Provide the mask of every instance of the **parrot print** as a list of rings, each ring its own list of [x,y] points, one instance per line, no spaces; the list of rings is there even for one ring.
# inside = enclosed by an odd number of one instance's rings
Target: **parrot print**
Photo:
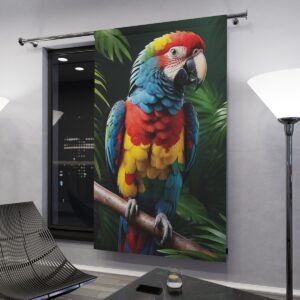
[[[205,44],[200,36],[192,32],[176,31],[157,38],[148,44],[140,53],[134,63],[131,72],[129,93],[126,99],[116,102],[111,111],[107,122],[105,144],[106,159],[120,193],[127,202],[125,217],[120,217],[118,244],[119,251],[128,253],[155,254],[156,249],[172,237],[172,227],[171,220],[174,215],[184,179],[191,168],[195,159],[196,149],[198,143],[199,127],[197,116],[192,104],[184,101],[184,87],[193,83],[197,89],[205,79],[207,68],[205,56]],[[139,209],[155,218],[155,226],[162,229],[163,236],[160,241],[135,227],[130,221],[138,214]]]

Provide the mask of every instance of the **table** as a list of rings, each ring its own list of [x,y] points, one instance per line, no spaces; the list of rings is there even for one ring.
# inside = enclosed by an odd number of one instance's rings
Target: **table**
[[[270,300],[270,298],[260,296],[247,292],[227,287],[199,279],[184,275],[182,276],[183,282],[182,294],[176,295],[172,295],[168,293],[166,285],[166,279],[168,274],[168,270],[156,268],[113,294],[104,300],[174,300],[172,299],[181,300],[236,300],[234,299],[243,300]],[[154,295],[136,291],[136,288],[141,284],[159,287],[163,289],[162,293],[159,295]]]

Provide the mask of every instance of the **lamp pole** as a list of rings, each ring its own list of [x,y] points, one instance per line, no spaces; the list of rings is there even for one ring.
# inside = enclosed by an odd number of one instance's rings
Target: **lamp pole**
[[[286,137],[286,300],[293,300],[293,224],[292,201],[292,143],[292,139],[294,128],[294,124],[298,122],[300,118],[292,118],[283,118],[277,119],[284,125],[284,129]]]

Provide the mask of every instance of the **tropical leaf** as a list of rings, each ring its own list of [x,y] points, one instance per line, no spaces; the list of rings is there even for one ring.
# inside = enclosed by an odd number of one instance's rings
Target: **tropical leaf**
[[[219,218],[218,214],[225,210],[226,184],[226,143],[227,121],[227,102],[224,94],[220,92],[220,89],[211,84],[206,80],[199,90],[194,91],[190,86],[185,92],[185,100],[192,103],[197,113],[199,124],[199,144],[196,150],[196,159],[186,183],[190,188],[191,193],[198,196],[206,206],[213,221]],[[200,175],[201,181],[192,180]]]
[[[201,241],[201,245],[207,248],[208,248],[213,251],[217,251],[218,253],[219,256],[220,254],[220,252],[225,255],[226,251],[226,246],[217,244],[214,243]]]
[[[205,223],[209,225],[211,229],[212,228],[218,230],[221,232],[222,232],[226,231],[225,227],[217,223],[211,219],[207,217],[203,216],[198,217],[202,219],[202,224]],[[199,227],[198,225],[198,229],[201,229],[200,225]]]
[[[222,94],[213,86],[207,81],[205,81],[200,89],[195,91],[190,87],[186,88],[185,97],[186,101],[191,102],[195,108],[198,114],[198,118],[200,126],[199,132],[203,147],[204,146],[218,148],[223,147],[225,140],[226,142],[227,118],[227,101],[225,101],[225,96]],[[203,143],[204,141],[206,145]]]
[[[195,235],[195,238],[204,239],[202,240],[207,240],[215,242],[219,244],[224,244],[224,239],[217,237],[213,235],[204,234],[202,235]]]
[[[105,150],[105,135],[106,121],[111,108],[110,103],[107,98],[107,83],[104,75],[101,70],[101,65],[96,61],[94,70],[95,80],[95,94],[94,117],[94,127],[95,149],[94,154],[95,180],[108,188],[113,189],[113,185],[109,171],[106,165]],[[131,60],[131,56],[129,50],[129,44],[125,36],[117,29],[98,31],[95,34],[95,44],[98,55],[99,55],[111,61],[116,60],[123,64],[125,58]],[[117,243],[119,216],[110,209],[97,203],[95,220],[98,229],[95,238],[95,242],[98,248],[109,250],[117,250]]]
[[[179,258],[183,259],[190,258],[201,260],[210,261],[214,261],[215,259],[203,253],[197,251],[189,250],[185,250],[167,249],[159,249],[161,250],[156,250],[160,253],[165,255],[166,257],[171,258]]]
[[[198,233],[199,233],[199,227],[198,229],[199,224],[195,222],[192,221],[188,221],[184,219],[177,214],[171,219],[171,220],[174,230],[183,236],[189,239],[193,239],[193,236]]]
[[[206,225],[197,226],[198,233],[193,236],[196,242],[214,252],[220,257],[226,257],[227,242],[226,229],[226,217],[219,213],[221,221],[225,223],[225,226],[219,224],[209,218],[205,218]]]
[[[199,230],[200,229],[204,231],[206,231],[217,237],[223,241],[226,241],[226,235],[222,232],[218,230],[208,226],[199,226]]]
[[[188,209],[184,211],[184,217],[177,215],[175,220],[174,229],[179,233],[183,235],[187,238],[192,239],[200,245],[206,248],[218,256],[218,261],[223,261],[226,257],[227,242],[226,233],[226,217],[220,213],[220,218],[225,225],[220,224],[208,217],[206,211],[204,215],[200,214],[197,217],[198,223],[194,221],[191,221],[192,215],[195,220],[193,210]],[[213,259],[201,253],[199,254],[193,252],[185,251],[179,251],[175,249],[160,249],[158,252],[168,257],[173,258],[191,258],[204,260],[209,261]],[[192,197],[192,201],[196,201],[201,202],[196,198]],[[188,188],[184,188],[184,193],[188,192]]]
[[[226,225],[227,219],[224,215],[220,213],[219,215],[220,217],[225,223]]]
[[[132,61],[132,58],[129,49],[129,45],[128,41],[121,31],[117,29],[110,29],[108,30],[102,30],[96,31],[94,35],[95,37],[95,46],[98,53],[103,56],[110,61],[114,61],[116,57],[122,64],[124,61],[123,56]]]
[[[189,193],[189,190],[187,186],[184,186],[181,192],[177,206],[176,213],[182,218],[187,221],[193,221],[202,224],[203,222],[203,217],[207,216],[207,212],[204,206],[196,197]]]
[[[116,237],[118,234],[118,228],[119,218],[117,214],[115,213],[110,209],[103,205],[98,204],[97,207],[96,211],[97,213],[96,218],[97,226],[99,229],[97,232],[96,240],[96,244],[97,244],[104,250],[117,250],[117,241]]]

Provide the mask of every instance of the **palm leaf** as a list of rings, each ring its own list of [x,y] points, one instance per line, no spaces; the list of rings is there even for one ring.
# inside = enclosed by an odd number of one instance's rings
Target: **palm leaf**
[[[212,228],[208,226],[199,226],[199,230],[200,229],[204,231],[208,231],[207,232],[212,234],[217,237],[225,241],[226,241],[226,235],[222,232],[213,228]]]
[[[187,258],[191,258],[199,260],[212,261],[216,260],[215,259],[203,253],[197,251],[189,250],[185,250],[167,249],[159,249],[161,250],[156,250],[160,253],[165,255],[166,257],[171,258],[182,258],[180,259]]]
[[[224,239],[217,237],[213,235],[204,234],[202,235],[195,235],[196,238],[212,241],[222,245],[224,244]]]
[[[126,57],[128,60],[132,61],[131,55],[129,51],[129,43],[125,36],[124,36],[120,30],[116,29],[111,29],[109,30],[102,30],[96,31],[94,35],[95,37],[95,46],[98,53],[103,56],[108,60],[112,61],[116,58],[123,64],[123,60],[122,56]]]
[[[187,221],[193,221],[201,224],[203,221],[202,217],[203,217],[207,216],[207,212],[204,206],[196,197],[189,193],[189,191],[187,187],[186,186],[182,189],[177,206],[176,213],[182,218]]]
[[[198,118],[200,126],[200,146],[205,147],[212,147],[218,148],[223,147],[224,143],[226,139],[227,121],[227,103],[223,94],[219,93],[219,91],[213,86],[209,84],[209,82],[205,81],[200,89],[195,91],[190,87],[186,89],[185,96],[186,101],[191,102],[195,108],[198,114]]]
[[[226,223],[227,222],[227,218],[222,214],[220,213],[219,215],[222,220]]]
[[[95,78],[95,94],[94,117],[94,126],[95,148],[94,154],[95,180],[108,188],[113,186],[109,172],[106,165],[105,150],[105,134],[106,122],[111,106],[107,98],[107,83],[104,75],[101,70],[101,65],[96,61],[94,70]],[[95,44],[97,52],[99,55],[111,61],[117,60],[121,63],[123,63],[125,58],[131,60],[131,56],[128,49],[130,44],[120,31],[116,29],[111,30],[97,31],[95,34]],[[119,217],[111,210],[103,205],[97,204],[96,209],[97,214],[95,219],[96,225],[98,229],[95,238],[95,243],[98,248],[109,250],[117,250],[117,242]]]
[[[116,237],[118,233],[118,228],[119,218],[117,214],[116,214],[110,209],[105,206],[98,204],[97,205],[97,210],[96,208],[97,216],[96,220],[97,224],[97,227],[100,229],[97,231],[96,242],[96,246],[102,247],[101,248],[101,249],[106,250],[117,250],[117,241]]]

